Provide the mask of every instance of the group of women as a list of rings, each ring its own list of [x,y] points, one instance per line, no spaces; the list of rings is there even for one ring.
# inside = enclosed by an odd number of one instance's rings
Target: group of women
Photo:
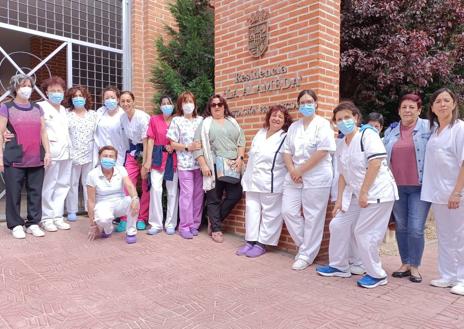
[[[318,100],[315,91],[303,89],[296,98],[301,119],[293,122],[286,108],[278,105],[270,107],[263,125],[253,138],[245,167],[245,136],[222,95],[210,97],[202,118],[198,113],[194,95],[188,91],[178,95],[176,104],[168,97],[161,97],[160,114],[152,116],[134,108],[134,94],[110,87],[103,91],[103,107],[91,112],[92,100],[85,87],[77,86],[66,91],[67,111],[61,104],[65,97],[64,81],[54,76],[43,83],[48,99],[36,105],[28,101],[34,84],[30,77],[19,75],[11,79],[11,92],[16,99],[0,107],[0,142],[6,141],[0,164],[7,187],[7,221],[14,237],[25,238],[25,231],[39,237],[44,235],[38,224],[47,231],[70,228],[63,218],[65,204],[69,221],[76,220],[79,179],[83,182],[90,224],[89,239],[109,237],[113,231],[113,219],[120,218],[116,231],[126,231],[126,242],[135,243],[137,231],[147,229],[147,234],[174,234],[176,226],[181,237],[191,239],[198,234],[205,202],[209,233],[215,242],[223,242],[222,223],[246,191],[246,241],[235,253],[240,256],[258,257],[266,253],[266,246],[277,246],[284,221],[298,249],[292,268],[300,271],[312,264],[319,251],[329,199],[335,202],[330,229],[329,264],[315,268],[318,274],[328,277],[349,277],[353,274],[363,274],[357,282],[360,287],[373,288],[387,283],[387,274],[382,267],[378,251],[393,212],[402,265],[391,276],[400,278],[407,277],[413,282],[422,282],[419,269],[424,246],[424,228],[430,205],[433,209],[438,229],[440,278],[430,282],[435,287],[451,287],[451,293],[464,295],[464,212],[461,201],[464,184],[464,124],[459,118],[458,100],[451,90],[444,88],[436,91],[431,97],[427,120],[419,118],[422,108],[421,98],[413,94],[404,95],[399,104],[400,123],[389,126],[382,141],[379,135],[383,125],[382,116],[370,114],[367,125],[363,125],[360,112],[352,102],[342,102],[333,111],[332,124],[341,132],[337,139],[331,122],[317,114]],[[25,179],[28,193],[28,214],[25,222],[19,214],[20,190]],[[163,188],[167,196],[166,216],[163,216]],[[142,181],[140,201],[135,186],[140,177]]]

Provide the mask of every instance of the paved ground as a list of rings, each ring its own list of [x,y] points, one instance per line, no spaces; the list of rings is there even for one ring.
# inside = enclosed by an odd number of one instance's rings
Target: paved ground
[[[4,223],[0,223],[0,328],[159,328],[199,328],[203,329],[242,328],[256,329],[293,328],[464,328],[464,298],[449,294],[448,289],[431,288],[427,282],[436,276],[436,244],[427,244],[423,270],[424,284],[414,284],[405,279],[391,279],[387,286],[369,290],[356,287],[354,277],[347,279],[322,278],[316,275],[313,267],[300,273],[290,270],[292,256],[281,252],[271,252],[256,260],[234,256],[234,250],[242,243],[238,237],[227,235],[223,245],[214,244],[207,235],[203,234],[191,241],[163,234],[155,237],[139,234],[139,242],[134,245],[126,245],[121,234],[115,235],[110,239],[86,242],[87,225],[85,220],[79,220],[71,230],[47,234],[46,238],[34,238],[28,235],[26,240],[13,240]],[[388,273],[397,268],[399,258],[385,255],[384,263]]]

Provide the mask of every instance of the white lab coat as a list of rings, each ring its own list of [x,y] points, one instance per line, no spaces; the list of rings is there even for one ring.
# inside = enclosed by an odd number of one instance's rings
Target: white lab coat
[[[51,161],[50,166],[46,168],[45,173],[42,191],[42,222],[51,221],[61,221],[63,217],[65,201],[70,188],[71,174],[70,145],[71,145],[68,128],[67,112],[61,104],[58,112],[48,101],[43,101],[38,103],[44,111],[44,119],[49,141]]]
[[[293,182],[288,172],[285,177],[282,204],[282,214],[288,230],[298,248],[297,258],[312,264],[319,251],[322,239],[328,201],[333,177],[332,158],[331,153],[336,151],[334,133],[328,120],[316,115],[305,130],[303,119],[294,122],[289,128],[284,145],[284,152],[291,155],[295,167],[301,165],[309,159],[318,150],[329,152],[315,167],[303,174],[303,182],[298,184]],[[304,216],[300,215],[302,207]]]
[[[377,132],[371,129],[366,129],[363,133],[359,131],[354,136],[349,145],[347,145],[344,138],[337,151],[338,169],[345,179],[346,185],[342,195],[342,211],[331,221],[330,228],[329,261],[331,266],[343,271],[349,271],[349,251],[352,244],[352,237],[354,234],[357,249],[363,265],[370,276],[377,278],[383,278],[387,275],[382,266],[379,255],[378,250],[387,229],[390,216],[394,202],[398,197],[397,187],[392,174],[386,162],[386,150]],[[368,208],[359,208],[359,200],[360,190],[367,172],[368,162],[374,159],[382,159],[382,163],[377,175],[368,192]]]
[[[436,221],[438,237],[438,267],[441,278],[454,282],[464,283],[464,204],[462,197],[459,208],[455,209],[448,209],[448,201],[455,187],[460,170],[464,160],[464,121],[458,120],[451,126],[445,127],[439,135],[434,127],[426,148],[423,181],[421,196],[421,200],[432,202],[432,208]]]
[[[129,146],[128,140],[122,128],[121,119],[122,115],[125,113],[123,109],[119,107],[115,110],[117,113],[111,116],[108,109],[103,106],[97,110],[97,121],[95,133],[95,142],[93,161],[95,166],[98,161],[98,151],[102,146],[110,145],[116,148],[118,152],[117,164],[123,166],[125,159],[125,154]]]
[[[328,120],[316,115],[305,130],[303,119],[298,120],[291,125],[288,131],[284,146],[284,153],[291,154],[293,162],[296,167],[304,163],[317,151],[328,151],[329,153],[320,161],[318,165],[303,175],[303,184],[295,184],[292,180],[289,173],[286,175],[284,185],[298,188],[323,187],[331,187],[333,176],[332,160],[331,153],[335,152],[336,148],[334,133]]]
[[[259,130],[253,139],[251,147],[248,154],[248,162],[242,180],[243,189],[246,193],[246,214],[245,219],[246,233],[245,237],[246,241],[258,242],[268,245],[277,245],[279,240],[280,235],[283,222],[281,214],[281,207],[283,186],[283,182],[287,171],[283,159],[283,144],[287,135],[282,129],[267,138],[267,129],[264,128]]]

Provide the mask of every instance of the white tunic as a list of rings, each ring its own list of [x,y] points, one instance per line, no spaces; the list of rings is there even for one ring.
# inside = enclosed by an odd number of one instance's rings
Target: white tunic
[[[171,139],[172,141],[186,145],[191,144],[194,140],[194,136],[197,129],[203,120],[203,117],[197,116],[191,120],[188,119],[183,116],[178,116],[173,118],[169,126],[167,134],[167,138]],[[193,152],[183,151],[176,151],[177,155],[177,165],[179,170],[191,170],[198,169],[199,165],[197,161],[194,157]]]
[[[48,101],[42,101],[38,103],[44,111],[44,118],[49,141],[51,160],[70,160],[70,139],[68,129],[67,113],[64,107],[60,105],[60,108],[58,112]]]
[[[110,180],[105,177],[103,173],[100,165],[90,171],[87,177],[86,185],[96,188],[96,202],[115,200],[125,197],[124,188],[124,184],[123,182],[124,178],[128,176],[126,169],[122,166],[116,165],[112,176]]]
[[[147,138],[147,133],[150,117],[147,113],[141,110],[136,109],[134,113],[132,118],[129,120],[128,116],[125,112],[121,117],[121,121],[122,129],[126,138],[134,145],[142,143],[145,138]],[[135,149],[129,154],[134,155],[135,153]]]
[[[436,128],[433,129],[432,134],[427,144],[426,148],[423,181],[421,196],[421,200],[439,204],[448,204],[448,200],[456,184],[459,173],[464,160],[464,122],[458,119],[452,126],[448,126],[443,129],[439,135]]]
[[[118,112],[112,116],[109,115],[109,111],[106,107],[102,107],[97,110],[97,121],[95,133],[95,141],[94,164],[98,158],[98,149],[104,146],[110,145],[116,148],[118,152],[117,165],[123,165],[125,160],[125,154],[128,149],[128,140],[123,131],[121,121],[121,116],[125,113],[123,109],[119,107],[114,111]]]
[[[266,139],[267,129],[262,128],[257,133],[253,139],[248,155],[249,157],[242,181],[243,190],[247,192],[278,193],[282,193],[284,179],[287,172],[283,158],[283,144],[287,134],[282,129]]]
[[[334,136],[334,132],[332,129],[328,120],[316,115],[306,129],[304,127],[303,119],[298,120],[291,125],[288,131],[287,137],[284,144],[284,153],[291,154],[294,165],[298,167],[308,160],[316,151],[322,151],[335,152],[336,148]],[[331,187],[333,177],[332,158],[331,154],[327,154],[315,167],[303,174],[303,184],[297,184],[293,182],[289,173],[286,175],[284,185],[296,188],[310,188]]]
[[[364,151],[362,151],[361,142],[362,132],[358,131],[353,138],[348,146],[344,138],[336,155],[338,159],[338,167],[340,174],[345,178],[346,186],[343,195],[343,210],[348,210],[345,208],[350,206],[346,201],[351,201],[352,193],[359,199],[360,192],[368,167],[368,161],[375,159],[382,159],[381,165],[377,175],[368,192],[368,203],[376,203],[393,201],[398,199],[398,193],[395,181],[386,161],[387,156],[385,147],[379,135],[372,129],[365,129],[362,141]]]

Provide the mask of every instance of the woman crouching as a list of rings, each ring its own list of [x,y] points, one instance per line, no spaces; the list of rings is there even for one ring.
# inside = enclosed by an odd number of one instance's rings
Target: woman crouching
[[[87,180],[88,204],[88,211],[90,226],[88,236],[89,240],[93,240],[99,235],[103,238],[109,238],[113,230],[113,226],[112,222],[115,217],[127,216],[126,241],[129,244],[135,243],[137,230],[136,225],[140,205],[135,186],[132,183],[125,168],[116,164],[118,153],[114,147],[110,146],[104,146],[99,151],[99,164],[89,174]],[[124,190],[128,192],[129,196],[125,196]]]

